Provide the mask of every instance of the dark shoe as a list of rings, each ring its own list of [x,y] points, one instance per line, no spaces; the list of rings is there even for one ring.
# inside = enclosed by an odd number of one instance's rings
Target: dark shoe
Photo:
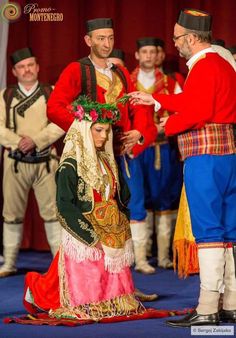
[[[204,315],[198,314],[196,310],[194,310],[194,311],[181,319],[177,320],[172,320],[166,321],[166,323],[168,326],[177,327],[190,327],[196,325],[218,325],[220,320],[219,319],[219,314],[217,313],[206,315]]]
[[[142,302],[149,302],[157,300],[158,296],[158,295],[154,293],[155,294],[146,294],[142,292],[138,289],[135,289],[134,295]]]
[[[220,320],[221,322],[230,323],[236,323],[236,310],[224,310],[222,309],[219,313]]]

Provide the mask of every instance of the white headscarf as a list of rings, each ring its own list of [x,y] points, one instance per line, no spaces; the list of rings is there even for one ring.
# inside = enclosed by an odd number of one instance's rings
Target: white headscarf
[[[92,122],[86,121],[85,120],[79,121],[75,119],[70,128],[65,138],[65,146],[61,157],[60,164],[68,158],[74,158],[77,162],[77,175],[83,179],[91,188],[96,190],[99,192],[104,183],[103,174],[99,168],[98,163],[99,160],[96,151],[91,131]],[[64,229],[62,231],[62,245],[66,253],[72,258],[78,262],[88,259],[93,260],[99,260],[102,256],[102,252],[104,252],[104,261],[105,269],[114,273],[120,272],[124,267],[132,265],[134,259],[132,242],[132,238],[130,238],[124,243],[124,247],[116,249],[108,247],[102,244],[103,251],[96,247],[89,247],[76,239]],[[114,156],[112,138],[112,130],[111,128],[108,139],[105,145],[104,150],[100,156],[103,156],[108,163],[117,184],[119,186],[117,165]]]
[[[103,175],[99,169],[98,162],[98,158],[94,144],[92,136],[91,131],[92,122],[83,120],[79,121],[75,119],[70,128],[64,140],[65,144],[61,158],[60,163],[64,161],[67,158],[74,158],[77,162],[77,174],[91,187],[99,192],[101,187],[103,183]],[[104,151],[104,155],[106,158],[115,178],[116,182],[118,182],[118,174],[116,162],[114,156],[113,150],[112,133],[112,129],[111,127],[108,139],[105,145]]]

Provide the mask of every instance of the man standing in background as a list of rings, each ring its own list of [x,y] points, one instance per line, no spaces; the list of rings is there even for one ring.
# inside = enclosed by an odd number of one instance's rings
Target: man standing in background
[[[153,223],[155,223],[157,238],[157,258],[159,267],[170,268],[173,266],[169,254],[171,242],[172,226],[172,218],[178,208],[180,193],[182,185],[182,166],[178,159],[178,154],[175,148],[165,136],[163,129],[158,126],[160,117],[169,115],[168,110],[162,110],[155,114],[153,107],[149,107],[153,121],[158,127],[158,136],[156,140],[135,159],[140,172],[130,177],[131,195],[131,202],[129,206],[131,210],[131,219],[136,220],[131,223],[131,230],[141,233],[146,240],[145,244],[142,248],[141,236],[140,243],[136,244],[137,248],[135,253],[138,257],[136,267],[144,273],[153,272],[154,268],[150,266],[149,269],[145,268],[143,261],[147,254],[151,249],[153,230]],[[171,94],[179,90],[179,84],[172,78],[163,73],[156,65],[157,55],[158,57],[157,47],[159,39],[151,37],[146,37],[137,40],[137,50],[134,55],[139,62],[139,66],[132,72],[131,78],[136,89],[149,93],[160,93]],[[146,218],[146,211],[145,207],[149,210],[147,219],[140,223],[140,208],[143,212],[143,217]],[[141,209],[141,199],[140,194],[143,194],[144,202]],[[143,186],[140,186],[140,177],[143,177]],[[153,213],[155,213],[155,222],[153,222]],[[143,257],[140,256],[143,252]]]
[[[55,255],[58,249],[60,242],[61,226],[57,220],[56,211],[56,188],[54,175],[57,168],[57,161],[51,157],[55,150],[51,148],[51,144],[61,137],[64,133],[62,129],[48,121],[46,113],[46,102],[52,90],[51,86],[45,85],[38,82],[38,78],[39,66],[35,57],[30,48],[25,48],[16,51],[11,55],[11,59],[13,66],[12,70],[13,74],[18,80],[18,84],[7,88],[1,92],[0,99],[0,144],[4,146],[4,160],[3,193],[4,200],[3,211],[4,222],[3,227],[3,239],[4,263],[0,269],[0,278],[8,276],[16,272],[16,262],[23,235],[23,223],[30,189],[33,188],[39,208],[39,213],[43,219],[47,238],[52,254]]]

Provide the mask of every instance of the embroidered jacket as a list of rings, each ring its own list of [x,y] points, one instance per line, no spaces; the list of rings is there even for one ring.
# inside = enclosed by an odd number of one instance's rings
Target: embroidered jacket
[[[67,132],[74,119],[67,109],[67,106],[82,93],[82,85],[81,68],[79,62],[71,62],[62,73],[49,99],[47,112],[49,120],[50,120],[58,125]],[[157,134],[157,130],[151,118],[150,114],[146,113],[147,109],[145,106],[134,106],[129,103],[124,106],[120,105],[119,108],[121,112],[121,120],[116,123],[115,127],[120,127],[122,131],[128,131],[132,129],[138,130],[144,138],[144,145],[135,145],[132,151],[135,156],[142,152],[144,147],[148,147],[155,139]],[[113,82],[107,77],[96,71],[97,91],[97,101],[101,103],[109,102],[113,102],[124,95],[126,91],[118,75],[114,76]],[[127,85],[127,92],[130,92],[134,90],[129,74],[126,68],[120,67],[126,79]]]
[[[18,144],[21,138],[21,135],[25,135],[31,137],[36,145],[38,151],[44,149],[53,143],[64,134],[63,130],[56,125],[49,122],[46,113],[46,105],[45,98],[39,85],[34,92],[28,98],[23,94],[17,85],[11,104],[8,121],[8,125],[6,125],[7,118],[6,113],[6,104],[3,95],[5,91],[4,89],[0,94],[0,144],[7,148],[14,150],[18,148]]]
[[[86,245],[94,247],[99,240],[99,238],[93,226],[86,215],[91,215],[97,198],[96,197],[97,193],[90,187],[85,182],[82,178],[77,176],[77,167],[76,160],[72,158],[68,158],[62,162],[59,167],[56,174],[57,190],[57,199],[58,217],[61,224],[71,235]],[[119,184],[116,191],[115,198],[119,209],[129,220],[129,210],[127,207],[130,195],[128,187],[119,170]]]
[[[154,93],[157,94],[173,94],[175,90],[176,82],[176,80],[172,77],[168,75],[163,73],[157,66],[155,69],[155,74],[154,72],[155,80],[155,81],[153,85],[149,88],[145,88],[138,80],[138,76],[140,69],[138,65],[131,74],[131,80],[135,88],[135,90],[137,90],[152,94]],[[157,112],[154,111],[154,107],[152,106],[147,106],[147,108],[155,124],[159,122],[159,118],[163,116],[169,116],[169,112],[165,109],[161,109]],[[167,137],[165,137],[164,133],[159,133],[157,138],[156,143],[160,144],[161,143],[167,143],[168,141]]]

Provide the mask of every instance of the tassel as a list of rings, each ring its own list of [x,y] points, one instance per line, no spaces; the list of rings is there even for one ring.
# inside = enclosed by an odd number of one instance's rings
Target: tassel
[[[161,166],[161,159],[160,150],[160,146],[161,145],[157,144],[155,146],[155,161],[154,166],[156,170],[160,170]]]
[[[129,179],[131,177],[128,165],[125,155],[123,155],[125,168],[126,174]]]
[[[183,239],[179,240],[174,241],[173,246],[173,260],[174,268],[175,272],[178,271],[178,274],[179,278],[186,278],[191,274],[199,273],[199,267],[197,250],[197,246],[195,242],[190,241]]]

